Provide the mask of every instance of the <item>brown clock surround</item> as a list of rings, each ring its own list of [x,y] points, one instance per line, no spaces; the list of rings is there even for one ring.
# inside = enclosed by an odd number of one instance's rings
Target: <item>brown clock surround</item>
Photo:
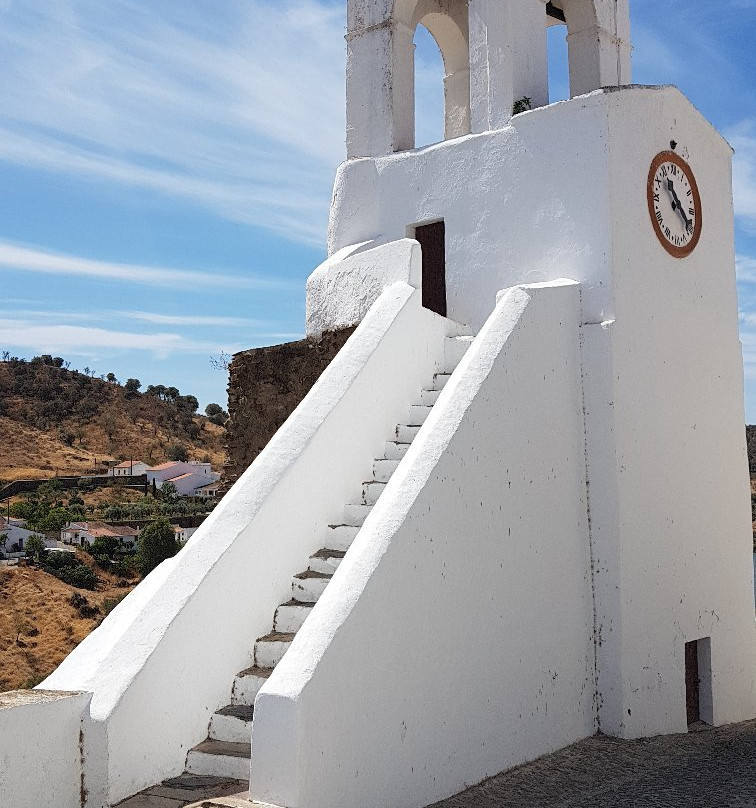
[[[676,258],[684,258],[690,255],[696,247],[700,239],[703,225],[703,218],[700,194],[695,176],[689,164],[674,151],[663,151],[657,155],[651,163],[647,183],[647,198],[649,213],[654,231],[661,244],[668,253]],[[684,173],[690,183],[696,213],[693,236],[686,245],[678,246],[671,243],[666,237],[657,219],[654,204],[654,192],[653,183],[657,171],[662,164],[668,162],[677,165]]]

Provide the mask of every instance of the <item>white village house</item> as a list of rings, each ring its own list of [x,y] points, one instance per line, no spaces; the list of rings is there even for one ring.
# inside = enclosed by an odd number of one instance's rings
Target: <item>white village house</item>
[[[120,477],[141,476],[145,474],[150,469],[150,465],[140,460],[127,460],[110,467],[108,470],[108,476]]]
[[[171,461],[146,469],[148,484],[153,485],[159,490],[165,482],[171,482],[176,488],[177,493],[181,496],[192,496],[199,495],[198,491],[208,485],[217,483],[220,479],[220,474],[212,471],[211,464],[198,461],[189,461],[185,462]]]
[[[4,545],[0,545],[0,555],[15,552],[20,552],[24,550],[26,543],[31,536],[39,534],[25,528],[18,524],[18,520],[10,519],[0,516],[0,535],[5,535],[7,538]],[[26,524],[22,521],[21,524]]]
[[[65,544],[84,547],[90,545],[98,538],[117,538],[124,547],[131,548],[135,546],[139,533],[138,529],[127,526],[117,526],[98,521],[87,521],[83,522],[72,522],[62,529],[60,535],[61,541]]]
[[[307,283],[307,334],[359,325],[310,392],[179,554],[153,571],[39,688],[0,712],[7,801],[14,805],[108,807],[181,771],[249,780],[251,800],[283,808],[422,808],[483,779],[599,732],[626,739],[688,731],[690,720],[722,725],[756,717],[756,663],[750,498],[744,431],[743,374],[735,283],[730,147],[676,88],[631,86],[628,0],[348,0],[347,157],[337,174],[328,235],[328,258]],[[446,140],[414,149],[413,31],[420,22],[431,31],[445,56]],[[572,100],[548,105],[546,27],[559,24],[568,32]],[[528,96],[535,109],[513,117],[513,104]]]

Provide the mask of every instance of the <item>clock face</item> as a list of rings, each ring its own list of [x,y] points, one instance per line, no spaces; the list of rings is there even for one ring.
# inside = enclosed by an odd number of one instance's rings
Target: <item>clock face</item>
[[[649,211],[654,229],[663,247],[676,258],[683,258],[691,254],[697,245],[702,232],[702,217],[701,202],[697,184],[691,168],[676,152],[661,152],[653,161],[649,173],[647,190]]]

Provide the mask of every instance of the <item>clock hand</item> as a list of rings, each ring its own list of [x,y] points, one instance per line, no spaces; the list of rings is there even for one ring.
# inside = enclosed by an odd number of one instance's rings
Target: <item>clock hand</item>
[[[687,215],[685,213],[682,205],[676,193],[672,179],[668,179],[668,189],[671,193],[673,200],[672,207],[673,211],[678,210],[684,221],[687,230],[690,231],[692,226],[692,221],[688,219]]]

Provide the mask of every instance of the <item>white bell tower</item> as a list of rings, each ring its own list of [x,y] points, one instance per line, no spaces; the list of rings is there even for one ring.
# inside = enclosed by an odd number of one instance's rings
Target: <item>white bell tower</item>
[[[307,280],[308,333],[312,335],[358,323],[385,287],[399,280],[421,288],[424,306],[478,332],[495,307],[498,292],[519,285],[570,279],[581,284],[582,405],[583,409],[595,621],[597,723],[602,732],[630,738],[686,730],[686,695],[696,686],[696,714],[712,725],[744,720],[756,714],[750,510],[744,428],[742,357],[738,331],[730,146],[674,86],[631,86],[628,0],[348,0],[347,158],[336,178],[329,229],[329,259]],[[414,149],[413,32],[422,22],[440,46],[445,66],[446,140]],[[566,25],[572,99],[548,105],[547,26]],[[514,102],[529,97],[534,109],[513,116]]]

